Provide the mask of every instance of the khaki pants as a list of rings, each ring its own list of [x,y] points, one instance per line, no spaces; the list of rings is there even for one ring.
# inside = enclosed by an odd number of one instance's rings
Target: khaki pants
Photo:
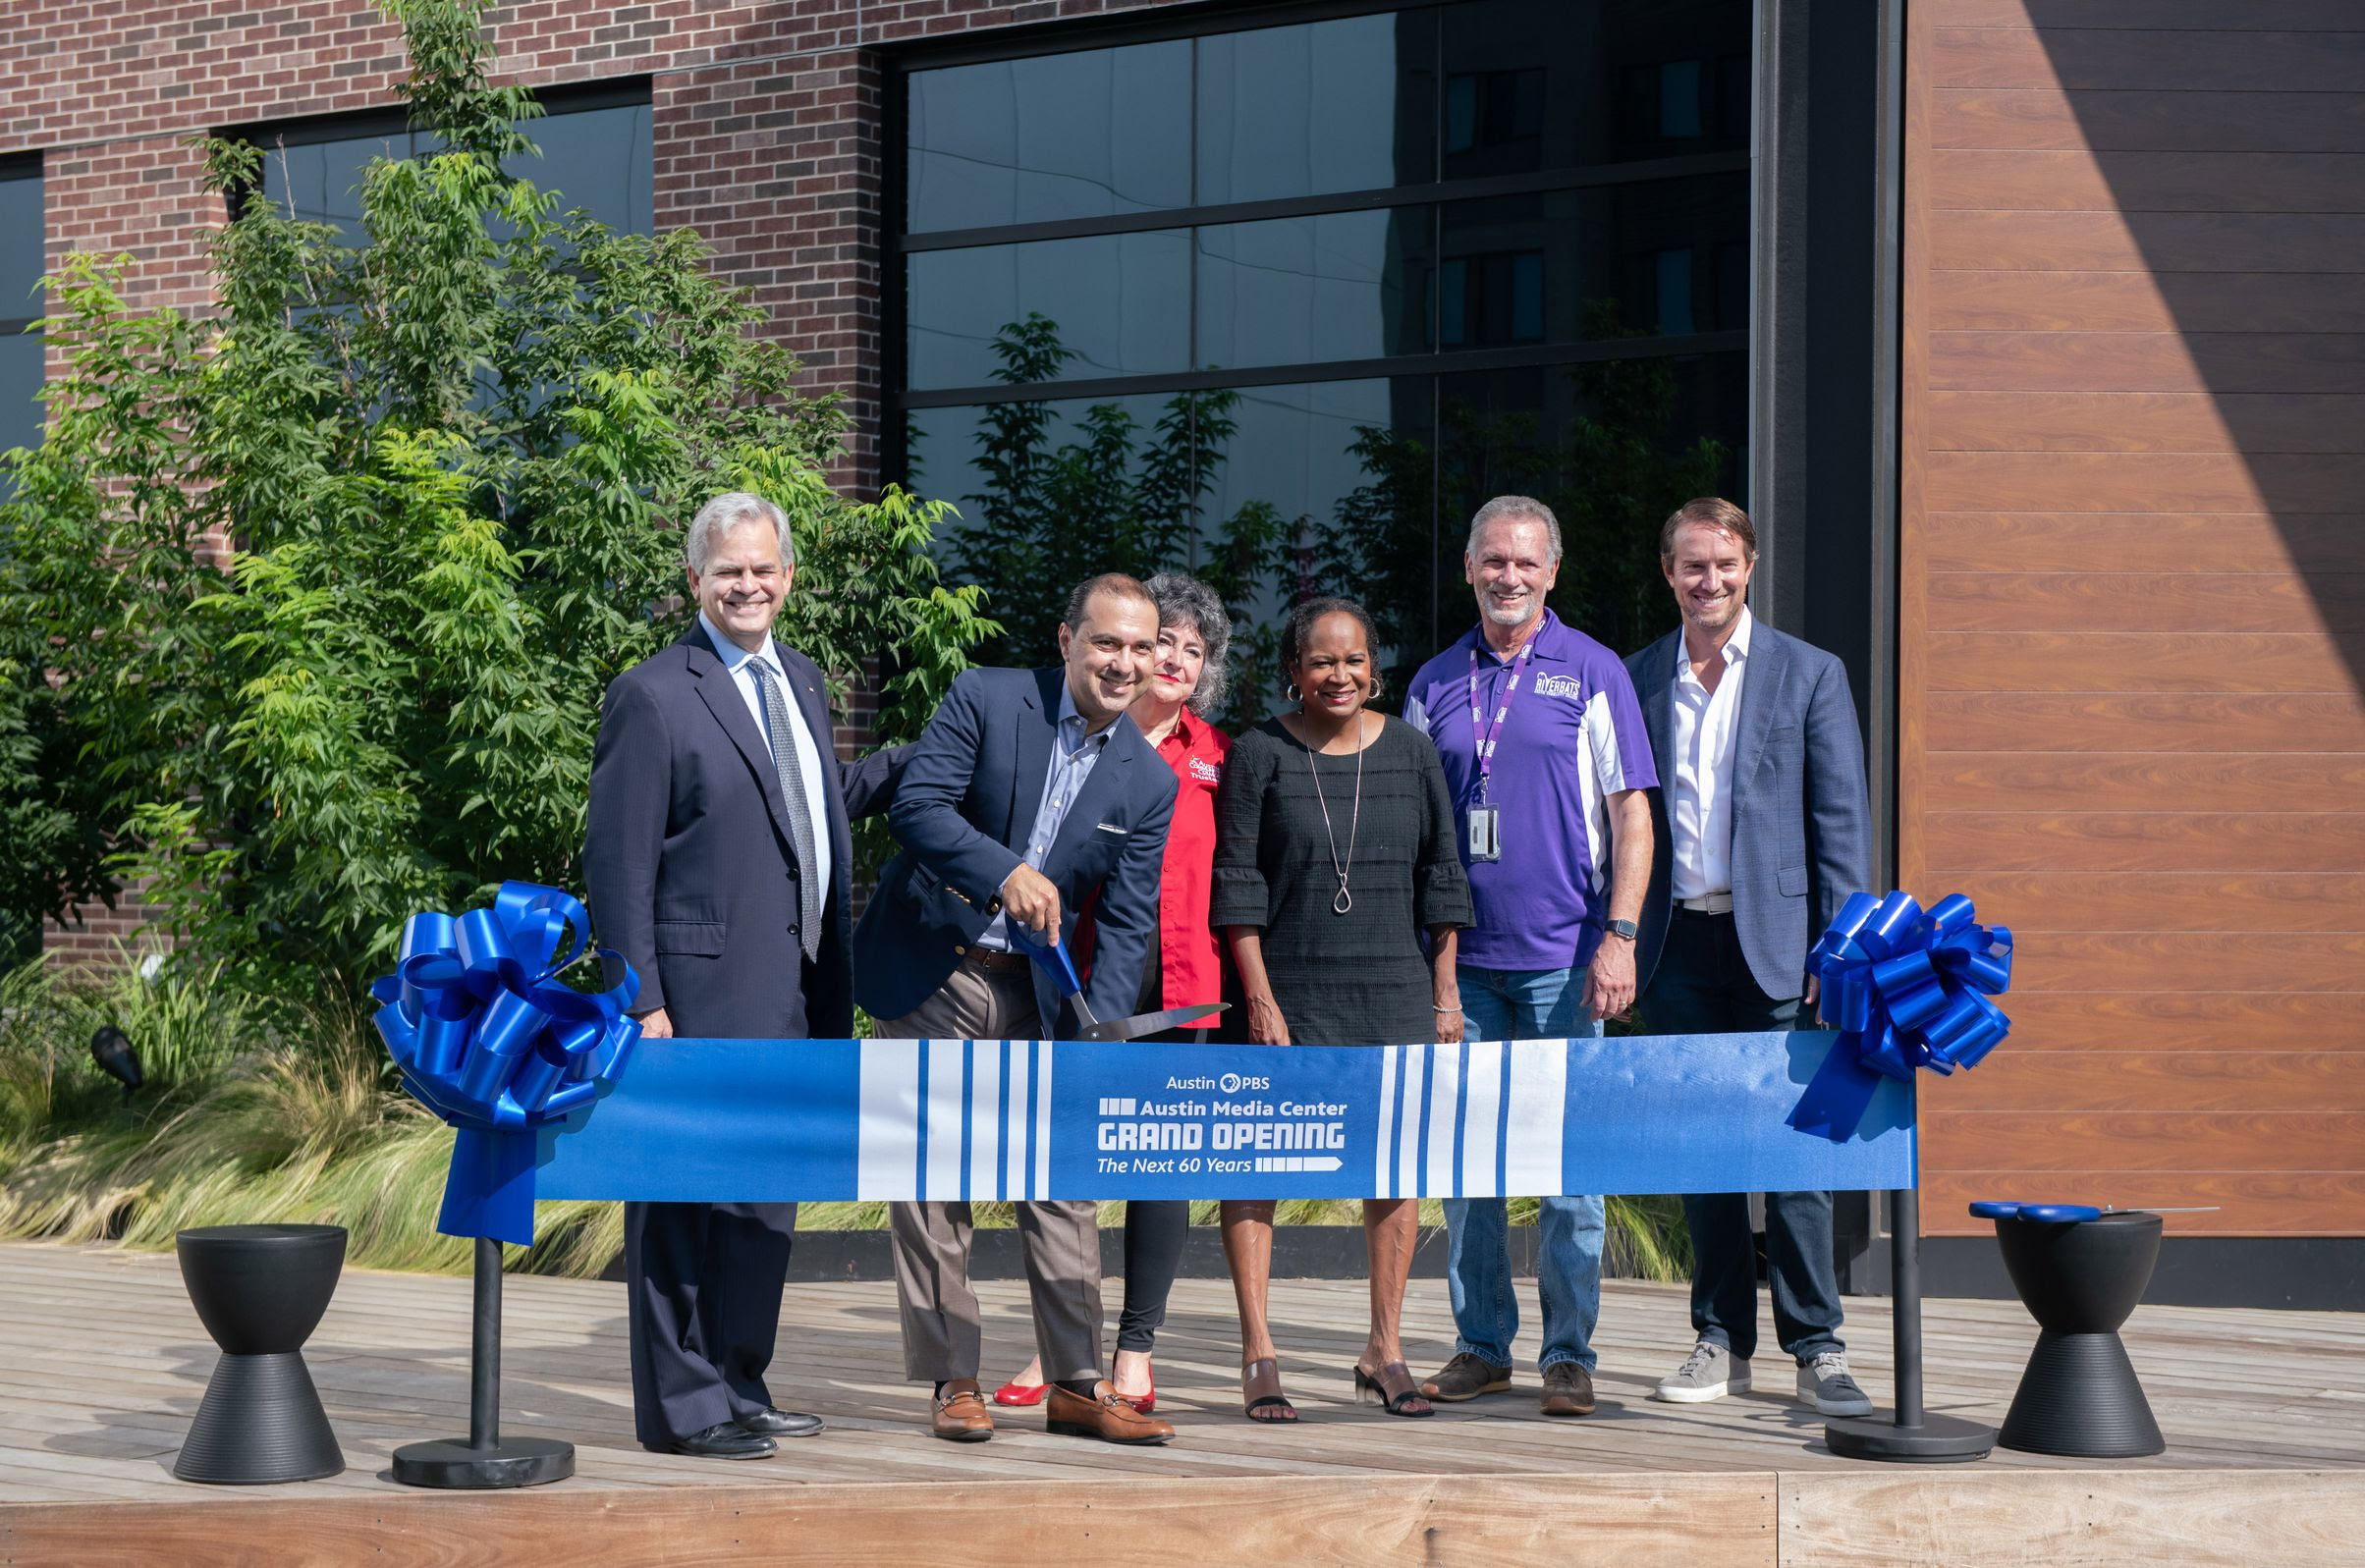
[[[981,1356],[980,1311],[968,1276],[972,1226],[969,1203],[896,1203],[889,1207],[908,1378],[932,1382],[978,1376]],[[1044,1378],[1053,1381],[1100,1378],[1102,1305],[1096,1202],[1019,1203],[1017,1211]],[[964,961],[938,992],[908,1015],[878,1023],[884,1038],[1034,1038],[1042,1028],[1031,979],[1025,972],[994,972]]]

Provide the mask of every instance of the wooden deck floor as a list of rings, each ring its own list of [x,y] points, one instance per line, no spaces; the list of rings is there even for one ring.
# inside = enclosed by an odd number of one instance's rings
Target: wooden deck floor
[[[824,1414],[831,1430],[759,1464],[727,1464],[644,1453],[632,1442],[620,1285],[512,1277],[506,1296],[504,1430],[577,1442],[578,1479],[532,1492],[468,1497],[411,1491],[383,1475],[394,1446],[466,1432],[468,1289],[464,1280],[349,1271],[305,1354],[349,1461],[343,1477],[295,1487],[225,1488],[184,1486],[168,1470],[215,1360],[168,1255],[0,1245],[0,1563],[539,1560],[502,1544],[513,1531],[581,1533],[570,1562],[740,1562],[758,1520],[767,1557],[802,1561],[922,1561],[948,1527],[976,1562],[1028,1561],[1071,1547],[1108,1561],[1984,1562],[1965,1543],[1983,1535],[1995,1560],[2365,1563],[2365,1316],[2145,1307],[2124,1335],[2171,1446],[2159,1458],[2103,1465],[2000,1452],[1984,1466],[1898,1470],[1836,1460],[1821,1445],[1821,1422],[1789,1398],[1786,1358],[1760,1357],[1762,1392],[1704,1406],[1669,1407],[1645,1399],[1690,1339],[1679,1288],[1611,1281],[1598,1333],[1600,1413],[1579,1423],[1537,1418],[1530,1371],[1512,1393],[1409,1423],[1345,1402],[1365,1308],[1357,1282],[1278,1282],[1273,1297],[1288,1384],[1307,1420],[1292,1431],[1255,1428],[1237,1416],[1237,1341],[1228,1285],[1182,1280],[1159,1345],[1160,1408],[1181,1430],[1171,1447],[1141,1452],[1044,1434],[1037,1412],[1013,1412],[991,1444],[948,1446],[924,1434],[922,1392],[902,1381],[892,1286],[856,1283],[790,1286],[772,1387],[782,1403]],[[2000,1422],[2035,1332],[2017,1303],[1938,1301],[1925,1308],[1931,1408]],[[986,1284],[988,1377],[1019,1367],[1028,1347],[1022,1284]],[[1851,1360],[1878,1403],[1889,1399],[1888,1303],[1850,1300]],[[1451,1350],[1443,1288],[1416,1281],[1408,1304],[1407,1346],[1422,1371]]]

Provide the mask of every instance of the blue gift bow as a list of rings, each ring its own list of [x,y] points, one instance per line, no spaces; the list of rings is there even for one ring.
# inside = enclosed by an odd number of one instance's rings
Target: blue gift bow
[[[599,995],[579,993],[556,978],[586,951],[589,918],[583,904],[559,889],[507,881],[491,905],[459,916],[424,910],[406,920],[396,972],[373,983],[377,1025],[410,1092],[457,1132],[438,1228],[442,1233],[532,1244],[536,1129],[586,1104],[622,1076],[641,1029],[623,1013],[638,993],[638,977],[616,953],[625,975],[617,986]]]
[[[1921,1067],[1945,1074],[1974,1066],[2008,1035],[2010,1020],[1988,998],[2008,990],[2013,941],[2009,928],[1979,926],[1971,899],[1952,893],[1925,912],[1902,891],[1879,899],[1861,892],[1853,893],[1809,955],[1809,967],[1821,980],[1821,1014],[1842,1033],[1787,1120],[1794,1128],[1843,1142],[1855,1133],[1880,1076],[1910,1082]]]

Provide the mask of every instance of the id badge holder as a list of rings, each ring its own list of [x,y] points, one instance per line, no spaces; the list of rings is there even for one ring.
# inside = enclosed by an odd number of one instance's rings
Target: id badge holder
[[[1499,808],[1487,804],[1472,806],[1466,815],[1469,857],[1473,862],[1495,862],[1501,859],[1500,826]]]

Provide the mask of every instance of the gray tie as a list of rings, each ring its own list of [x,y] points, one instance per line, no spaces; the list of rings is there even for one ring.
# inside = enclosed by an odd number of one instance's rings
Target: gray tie
[[[817,957],[822,891],[817,885],[814,830],[810,806],[805,793],[789,707],[780,683],[769,667],[759,660],[752,662],[763,695],[775,765],[787,808],[792,843],[798,865],[800,946],[808,961]]]

